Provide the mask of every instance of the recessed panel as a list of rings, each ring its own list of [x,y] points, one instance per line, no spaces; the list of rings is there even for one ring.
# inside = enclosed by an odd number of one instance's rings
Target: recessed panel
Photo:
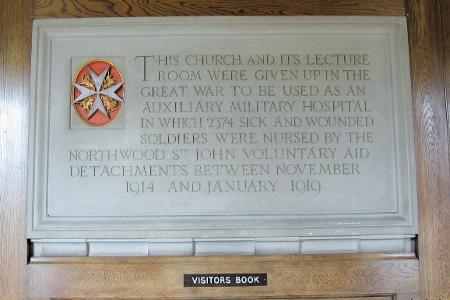
[[[193,238],[362,235],[367,234],[417,234],[414,154],[406,19],[394,17],[196,17],[191,18],[120,18],[77,20],[40,20],[34,22],[29,187],[29,238]]]

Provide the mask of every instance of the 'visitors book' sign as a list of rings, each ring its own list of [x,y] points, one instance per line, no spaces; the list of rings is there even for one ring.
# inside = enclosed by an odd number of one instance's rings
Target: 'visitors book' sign
[[[238,273],[232,274],[184,274],[184,287],[236,287],[243,286],[241,287],[252,286],[267,286],[267,273],[254,273],[248,274]]]

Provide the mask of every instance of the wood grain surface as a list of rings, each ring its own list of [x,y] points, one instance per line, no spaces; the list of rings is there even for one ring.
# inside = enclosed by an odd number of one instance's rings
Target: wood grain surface
[[[1,299],[23,299],[27,257],[27,245],[25,235],[25,228],[26,216],[25,211],[26,163],[28,92],[28,85],[31,35],[30,4],[25,1],[6,1],[0,1],[0,51],[1,55],[0,66],[0,295]]]
[[[163,16],[186,15],[401,15],[405,15],[404,0],[303,0],[299,1],[285,0],[191,0],[187,1],[181,0],[169,0],[165,1],[151,0],[133,0],[129,1],[121,0],[114,1],[110,0],[95,1],[83,0],[33,0],[33,17],[38,18],[83,17],[114,17],[137,16]]]
[[[448,28],[450,19],[442,17],[441,5],[448,0],[411,0],[407,3],[409,19],[409,35],[411,62],[411,69],[415,115],[415,120],[418,190],[420,217],[419,252],[421,284],[424,299],[450,299],[450,195],[448,123],[445,90],[445,69],[449,69],[448,62],[446,68],[443,41],[450,38],[443,33],[443,28]]]
[[[418,293],[418,261],[412,256],[368,254],[336,254],[331,255],[254,256],[244,257],[180,257],[170,258],[166,257],[114,258],[52,258],[34,259],[29,267],[30,275],[29,288],[31,298],[106,297],[113,295],[118,298],[184,298],[221,299],[226,297],[260,299],[264,297],[272,297],[276,299],[289,296],[296,297],[326,296],[341,297],[372,295],[392,295],[398,293]],[[268,273],[268,287],[183,288],[183,274],[188,273]]]
[[[444,52],[443,50],[444,55],[443,59],[444,63],[444,72],[446,101],[447,115],[447,120],[448,140],[450,143],[450,1],[441,1],[440,6],[441,18],[443,26],[443,40]],[[449,161],[450,159],[450,150],[449,152]]]

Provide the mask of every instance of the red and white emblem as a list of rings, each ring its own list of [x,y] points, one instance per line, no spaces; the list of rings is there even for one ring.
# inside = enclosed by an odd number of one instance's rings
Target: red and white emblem
[[[79,118],[88,125],[93,126],[103,126],[113,121],[118,115],[124,104],[124,83],[123,78],[118,68],[111,63],[105,60],[93,60],[84,65],[76,76],[73,85],[72,100],[72,104]]]

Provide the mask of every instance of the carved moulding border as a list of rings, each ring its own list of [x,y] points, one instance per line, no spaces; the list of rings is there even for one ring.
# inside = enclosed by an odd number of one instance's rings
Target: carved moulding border
[[[406,19],[402,17],[236,17],[210,17],[194,18],[175,17],[171,18],[134,18],[130,19],[116,18],[83,20],[84,25],[80,26],[79,20],[35,20],[33,30],[32,74],[29,157],[28,196],[28,236],[34,238],[149,238],[162,238],[263,237],[380,234],[414,234],[418,232],[414,145],[412,133],[412,110],[409,71],[409,62],[406,26]],[[51,86],[49,77],[36,74],[51,74],[52,43],[56,39],[64,37],[90,37],[98,35],[114,35],[111,25],[122,29],[124,35],[129,34],[139,35],[140,29],[152,27],[153,35],[178,35],[178,27],[196,29],[195,34],[212,35],[222,24],[236,24],[227,28],[222,34],[309,34],[321,34],[320,30],[311,32],[297,32],[305,24],[326,25],[330,28],[335,27],[334,32],[342,32],[338,25],[347,24],[354,24],[351,34],[367,34],[384,35],[388,42],[390,55],[390,82],[393,117],[397,191],[396,210],[376,213],[325,214],[309,215],[295,214],[245,215],[233,216],[203,215],[112,217],[58,217],[49,215],[47,197],[50,123],[49,119]],[[73,30],[70,25],[78,25],[78,30]],[[371,30],[361,30],[363,24]]]

